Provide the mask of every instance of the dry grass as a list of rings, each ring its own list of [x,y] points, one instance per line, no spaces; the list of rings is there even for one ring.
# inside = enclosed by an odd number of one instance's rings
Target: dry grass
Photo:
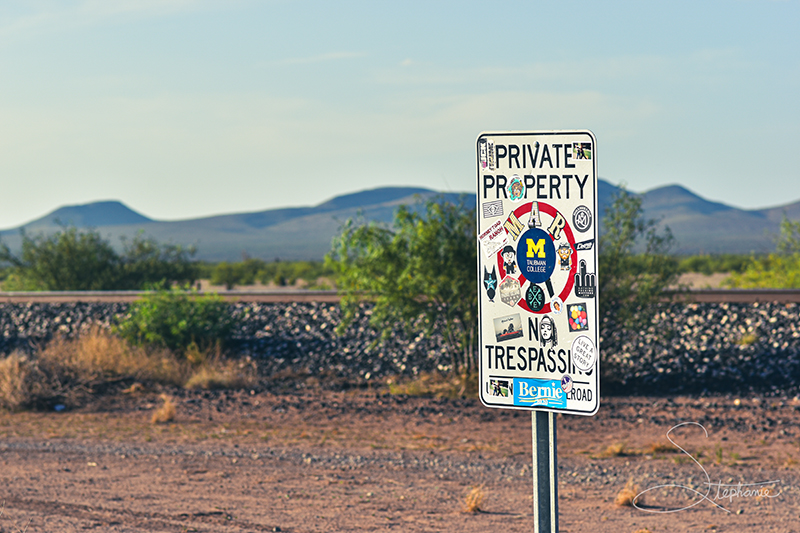
[[[188,389],[242,389],[254,387],[257,382],[257,376],[252,364],[230,360],[224,360],[219,357],[207,360],[193,370],[191,375],[183,386]]]
[[[254,363],[225,360],[218,349],[206,352],[195,351],[189,354],[195,364],[177,357],[167,350],[132,346],[122,339],[104,332],[94,331],[75,339],[55,339],[32,357],[16,352],[0,360],[0,407],[13,410],[28,408],[50,408],[59,403],[70,407],[81,405],[93,396],[123,384],[135,382],[122,392],[131,393],[144,388],[147,383],[194,388],[239,388],[252,387],[258,381]]]
[[[619,507],[628,507],[633,506],[633,502],[636,497],[641,491],[638,485],[634,484],[632,480],[629,480],[623,489],[622,488],[615,498],[614,504]],[[642,503],[642,498],[637,499],[637,503]]]
[[[627,449],[626,444],[618,442],[610,445],[602,452],[591,456],[592,458],[596,458],[605,459],[615,457],[621,457],[626,456],[631,454]]]
[[[390,393],[395,395],[426,396],[440,398],[478,398],[478,378],[477,374],[448,375],[434,372],[421,374],[410,380],[398,382],[392,380],[387,382]]]
[[[463,512],[473,514],[483,512],[482,507],[486,498],[486,493],[482,485],[478,486],[475,486],[470,489],[465,498]]]
[[[153,413],[151,420],[152,424],[161,424],[170,422],[174,420],[177,411],[176,406],[172,398],[165,394],[160,396],[164,403],[157,409]]]

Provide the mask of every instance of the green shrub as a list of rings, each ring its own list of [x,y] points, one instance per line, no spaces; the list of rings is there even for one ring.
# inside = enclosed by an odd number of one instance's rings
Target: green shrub
[[[237,321],[231,316],[228,304],[217,295],[199,295],[194,291],[173,289],[156,291],[133,303],[128,315],[121,319],[113,330],[132,344],[162,347],[184,355],[191,345],[203,350],[207,350],[214,346],[224,347],[230,343]]]

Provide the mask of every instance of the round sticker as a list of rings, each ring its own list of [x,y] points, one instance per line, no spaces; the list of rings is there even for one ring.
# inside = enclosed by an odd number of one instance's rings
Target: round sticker
[[[582,335],[576,338],[572,343],[571,348],[572,360],[577,368],[585,373],[593,369],[596,358],[595,346],[589,337]]]
[[[548,233],[538,228],[526,230],[520,237],[517,247],[517,265],[523,276],[532,283],[541,283],[549,280],[555,268],[556,262],[556,253],[552,239]]]
[[[568,375],[564,375],[561,380],[561,386],[562,390],[566,393],[568,393],[572,390],[573,386],[573,382],[572,378]]]
[[[509,199],[514,202],[517,202],[523,199],[525,195],[526,189],[524,182],[520,177],[521,176],[514,174],[511,178],[506,188],[508,195]]]
[[[534,312],[540,311],[544,307],[545,301],[545,294],[542,288],[535,284],[531,284],[526,291],[525,300],[529,308]]]
[[[592,221],[591,212],[587,206],[579,205],[573,212],[573,225],[577,231],[584,233],[591,227]]]
[[[551,304],[551,309],[553,313],[557,315],[561,313],[563,309],[564,304],[560,297],[556,296],[552,299]]]

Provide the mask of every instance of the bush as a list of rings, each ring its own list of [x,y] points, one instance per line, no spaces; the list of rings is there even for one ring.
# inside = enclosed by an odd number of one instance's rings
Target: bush
[[[209,350],[216,346],[225,347],[231,340],[237,321],[230,314],[228,304],[216,295],[199,295],[194,291],[187,291],[174,288],[170,290],[158,290],[133,303],[128,314],[118,322],[114,329],[120,336],[135,345],[146,345],[166,348],[178,354],[185,355],[191,346],[203,350]]]
[[[19,256],[13,255],[7,246],[0,242],[0,262],[11,266],[6,271],[7,276],[3,284],[5,290],[137,290],[153,283],[193,283],[197,274],[197,267],[191,258],[195,251],[172,245],[162,245],[153,239],[137,236],[129,242],[123,239],[123,254],[119,254],[95,231],[86,231],[71,227],[63,227],[61,231],[48,235],[29,236],[22,231],[22,248]]]
[[[752,256],[743,271],[734,274],[726,281],[727,285],[737,288],[800,288],[800,221],[790,221],[785,216],[781,223],[776,252],[765,257]]]

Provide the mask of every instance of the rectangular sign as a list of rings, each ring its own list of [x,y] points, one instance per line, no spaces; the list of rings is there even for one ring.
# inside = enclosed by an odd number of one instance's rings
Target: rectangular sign
[[[477,141],[477,196],[479,307],[480,388],[482,401],[487,407],[539,410],[585,415],[594,415],[599,407],[599,321],[597,295],[598,233],[596,139],[589,130],[576,131],[502,132],[481,134]]]

